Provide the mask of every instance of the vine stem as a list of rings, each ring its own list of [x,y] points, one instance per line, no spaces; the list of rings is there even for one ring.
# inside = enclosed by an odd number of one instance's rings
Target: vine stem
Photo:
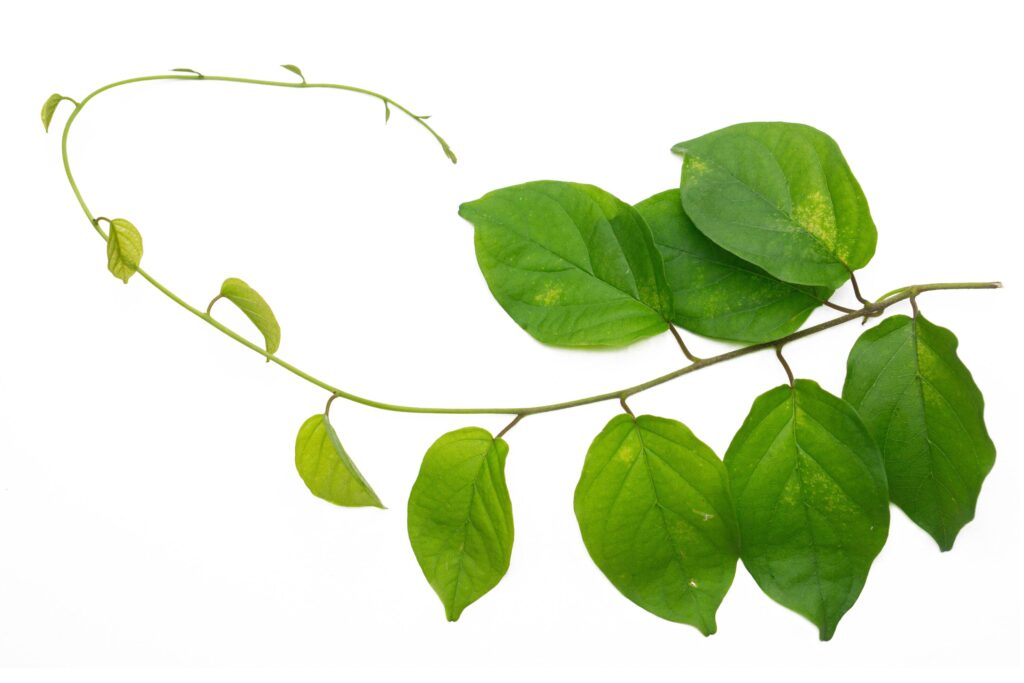
[[[869,315],[878,315],[893,305],[926,292],[942,290],[992,289],[1003,286],[998,282],[967,282],[912,285],[894,290],[874,303],[864,300],[862,308],[796,332],[774,341],[742,347],[713,357],[693,360],[689,365],[634,386],[564,402],[526,407],[469,408],[455,407],[421,407],[388,403],[367,398],[345,391],[313,376],[252,342],[215,319],[209,314],[187,303],[143,269],[139,268],[135,272],[159,291],[183,308],[237,342],[302,379],[331,393],[331,401],[338,397],[373,408],[395,412],[433,414],[508,414],[516,417],[502,434],[526,416],[563,410],[616,399],[627,409],[625,402],[629,397],[704,368],[767,349],[775,349],[794,341]],[[63,164],[68,181],[80,206],[93,227],[104,240],[109,239],[86,204],[71,171],[67,148],[70,127],[88,102],[101,93],[128,84],[159,80],[216,81],[294,88],[329,88],[354,92],[372,96],[392,105],[415,120],[430,132],[441,145],[449,159],[456,160],[448,145],[424,120],[393,100],[365,89],[335,84],[283,82],[219,76],[157,75],[129,79],[112,83],[95,90],[78,103],[65,124],[61,144]]]

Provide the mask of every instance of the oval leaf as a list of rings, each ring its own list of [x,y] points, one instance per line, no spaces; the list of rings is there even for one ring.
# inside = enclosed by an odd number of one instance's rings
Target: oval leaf
[[[683,209],[701,231],[720,246],[787,282],[836,288],[848,279],[850,272],[866,265],[875,251],[876,231],[863,193],[834,140],[810,126],[788,123],[748,123],[732,126],[674,146],[673,151],[684,154],[681,190]]]
[[[317,414],[306,420],[298,432],[295,447],[295,465],[301,477],[311,492],[318,497],[340,506],[353,507],[371,506],[380,508],[384,507],[376,494],[360,472],[343,447],[326,414]]]
[[[249,319],[257,328],[264,338],[267,352],[273,355],[279,347],[280,341],[280,327],[270,307],[262,297],[245,282],[237,278],[228,278],[222,284],[220,295],[234,303]]]
[[[107,241],[108,270],[116,277],[127,283],[129,279],[137,270],[143,254],[143,244],[141,235],[132,223],[124,219],[113,219],[110,223],[110,228]]]
[[[409,497],[408,516],[408,531],[412,547],[425,577],[443,602],[448,621],[456,621],[465,608],[493,588],[505,574],[509,566],[514,534],[511,504],[503,470],[509,446],[501,439],[494,439],[485,429],[470,427],[447,433],[436,441],[427,452]]]
[[[686,329],[705,336],[739,342],[758,343],[775,340],[798,329],[814,309],[830,296],[833,290],[823,287],[811,287],[786,283],[721,248],[699,231],[683,210],[678,188],[649,197],[635,207],[648,224],[664,260],[667,281],[673,292],[674,310],[673,321]]]
[[[664,331],[672,314],[671,292],[665,279],[664,267],[647,225],[633,208],[595,186],[553,181],[539,181],[497,190],[460,207],[460,215],[474,225],[477,259],[490,290],[509,315],[538,341],[563,346],[621,346]]]
[[[723,459],[730,476],[742,541],[741,559],[765,594],[816,623],[822,640],[830,640],[841,617],[851,608],[863,588],[870,566],[884,544],[888,534],[889,510],[884,468],[879,450],[855,410],[845,401],[824,391],[813,381],[797,380],[794,387],[780,386],[758,397]]]
[[[935,325],[919,315],[914,318],[895,315],[862,335],[855,344],[849,357],[843,397],[857,409],[882,450],[892,501],[934,538],[943,551],[950,550],[960,529],[973,519],[982,483],[994,464],[995,449],[984,424],[982,395],[957,353],[957,340],[951,331]]]
[[[41,117],[45,132],[47,132],[53,116],[60,102],[67,98],[57,93],[54,93],[45,101],[41,111]]]
[[[739,536],[731,500],[726,469],[713,452],[680,422],[646,415],[634,419],[626,414],[613,418],[590,446],[575,494],[574,506],[582,537],[592,560],[619,591],[639,606],[667,620],[694,625],[706,636],[716,632],[715,614],[734,577],[739,550]]]

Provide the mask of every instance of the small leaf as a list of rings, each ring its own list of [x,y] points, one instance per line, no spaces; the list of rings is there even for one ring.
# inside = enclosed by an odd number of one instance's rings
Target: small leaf
[[[48,132],[48,129],[58,105],[67,98],[57,93],[54,93],[45,101],[41,111],[41,117],[44,127],[44,131]]]
[[[371,506],[380,508],[384,506],[342,446],[326,414],[317,414],[307,419],[298,432],[295,447],[295,465],[301,477],[311,492],[318,497],[340,506],[355,507]]]
[[[789,283],[836,288],[848,279],[850,272],[866,265],[875,251],[876,231],[866,199],[836,143],[828,135],[808,126],[789,123],[747,123],[732,126],[674,146],[673,151],[684,154],[681,188],[682,206],[699,230],[724,249]]]
[[[428,581],[443,602],[448,621],[456,621],[464,609],[496,586],[509,567],[514,533],[511,504],[504,474],[508,445],[481,428],[471,427],[447,433],[436,441],[427,452],[409,497],[408,512],[408,533],[416,558]]]
[[[477,260],[493,295],[512,318],[537,340],[545,343],[573,347],[625,345],[666,330],[672,314],[672,295],[665,278],[664,266],[647,225],[633,208],[595,186],[555,181],[537,181],[493,191],[478,200],[461,205],[459,214],[474,225]]]
[[[916,318],[895,315],[861,335],[849,355],[843,397],[857,409],[877,441],[884,459],[891,499],[945,551],[951,549],[960,529],[973,519],[982,483],[994,464],[995,448],[984,425],[984,400],[969,371],[957,355],[957,339],[950,330],[934,325],[919,314]]]
[[[809,380],[797,380],[794,386],[782,385],[758,397],[723,459],[730,476],[742,542],[741,557],[748,571],[767,595],[817,624],[821,640],[830,640],[841,617],[851,608],[863,588],[870,566],[884,544],[888,534],[889,511],[885,472],[877,446],[853,407]]]
[[[789,284],[777,279],[760,268],[743,260],[718,246],[699,231],[683,210],[678,188],[649,197],[635,207],[651,228],[656,243],[664,259],[667,280],[673,292],[674,312],[673,321],[690,331],[710,337],[740,342],[759,343],[777,339],[798,329],[816,307],[831,295],[832,289]]]
[[[263,336],[265,340],[265,346],[268,353],[273,354],[279,348],[280,340],[280,327],[271,309],[265,300],[245,282],[237,278],[227,278],[222,285],[220,295],[235,304],[249,319]]]
[[[110,223],[110,227],[107,244],[108,269],[116,277],[127,283],[130,277],[137,271],[143,254],[143,243],[141,235],[134,225],[125,219],[113,219]]]
[[[731,500],[727,473],[720,459],[684,425],[676,421],[645,415],[633,419],[630,415],[620,415],[612,419],[590,446],[575,494],[574,506],[582,537],[593,561],[622,594],[643,608],[667,620],[694,625],[706,636],[716,632],[715,614],[734,577],[739,550],[739,534]]]
[[[387,124],[390,118],[391,112],[388,101],[384,99],[385,115],[385,123]]]
[[[297,66],[290,64],[283,64],[282,67],[293,73],[297,75],[301,78],[303,83],[307,82],[301,70]]]
[[[170,71],[186,73],[190,73],[196,75],[199,79],[204,78],[203,74],[193,69],[187,68],[175,68]]]

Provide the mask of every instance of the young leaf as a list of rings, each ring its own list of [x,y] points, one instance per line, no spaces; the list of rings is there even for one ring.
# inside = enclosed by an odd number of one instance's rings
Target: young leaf
[[[282,67],[291,72],[299,76],[304,84],[306,80],[300,68],[294,65],[290,64],[283,64]]]
[[[204,78],[203,74],[193,69],[187,68],[174,68],[170,71],[185,73],[195,74],[200,79]]]
[[[788,123],[748,123],[735,125],[674,146],[673,151],[684,154],[681,188],[682,204],[685,211],[701,231],[720,246],[787,282],[836,288],[847,280],[851,271],[865,266],[874,253],[877,234],[863,193],[834,140],[810,126]]]
[[[474,225],[477,259],[490,290],[508,314],[533,337],[544,343],[566,346],[621,346],[666,330],[672,314],[672,295],[665,278],[664,267],[647,225],[633,208],[595,186],[555,181],[538,181],[497,190],[460,207],[459,214]]]
[[[739,550],[739,536],[730,496],[727,471],[713,452],[680,422],[646,415],[634,418],[621,414],[611,420],[590,446],[573,502],[584,543],[593,561],[620,592],[639,606],[667,620],[694,625],[706,636],[716,632],[715,614],[734,577]]]
[[[960,529],[973,519],[982,483],[994,463],[995,449],[984,424],[982,395],[956,352],[958,343],[953,333],[918,316],[892,316],[860,337],[850,353],[843,395],[858,411],[878,443],[884,459],[891,499],[917,524],[931,535],[943,551],[950,550]]]
[[[447,433],[437,440],[426,453],[418,476],[410,494],[408,509],[408,533],[416,558],[428,581],[443,602],[448,621],[456,621],[464,609],[494,587],[505,574],[509,566],[514,535],[511,503],[504,475],[508,445],[481,428],[471,427]]]
[[[137,270],[143,254],[143,244],[141,235],[132,223],[124,219],[113,219],[110,224],[107,246],[108,268],[111,273],[125,283]]]
[[[884,544],[888,534],[889,512],[884,466],[876,444],[854,409],[845,401],[824,391],[812,380],[797,380],[794,386],[782,385],[758,397],[723,459],[730,476],[742,542],[741,559],[764,593],[818,625],[821,640],[830,640],[841,617],[851,608],[863,588],[870,566]]]
[[[295,465],[301,477],[311,492],[318,497],[340,506],[353,507],[371,506],[380,508],[384,506],[342,446],[326,414],[316,414],[305,421],[297,435],[295,449]]]
[[[634,206],[650,227],[664,261],[667,280],[673,292],[674,308],[673,321],[691,331],[713,338],[752,343],[771,341],[797,330],[815,308],[833,293],[830,288],[795,285],[781,281],[754,265],[721,248],[699,231],[683,210],[677,188],[653,196]]]
[[[58,105],[67,98],[57,93],[54,93],[45,101],[41,111],[41,117],[44,127],[44,131],[48,132],[48,129]]]
[[[262,297],[245,282],[237,278],[228,278],[222,284],[220,295],[234,303],[249,319],[264,337],[267,353],[274,354],[280,345],[280,327],[270,307]]]

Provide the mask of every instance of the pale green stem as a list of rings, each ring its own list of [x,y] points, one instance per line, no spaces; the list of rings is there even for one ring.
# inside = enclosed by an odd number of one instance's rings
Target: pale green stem
[[[861,309],[791,334],[775,341],[743,347],[717,356],[696,360],[687,366],[637,385],[618,390],[565,402],[527,407],[473,408],[421,407],[385,403],[349,393],[309,374],[240,335],[211,316],[184,301],[140,267],[137,273],[171,300],[234,340],[297,376],[341,398],[374,408],[396,412],[440,414],[509,414],[518,416],[509,427],[528,415],[556,411],[605,401],[618,400],[624,404],[626,398],[703,368],[766,349],[776,349],[785,344],[850,321],[879,314],[894,304],[928,291],[962,289],[989,289],[1001,287],[998,282],[942,283],[907,286],[894,290],[875,303],[867,304]],[[67,150],[68,135],[74,121],[87,103],[100,93],[128,84],[157,80],[218,81],[293,88],[327,88],[350,91],[375,97],[395,107],[415,120],[437,139],[448,157],[455,163],[455,158],[447,144],[426,122],[395,101],[371,91],[351,86],[315,83],[294,83],[230,77],[182,75],[157,75],[119,81],[95,90],[78,103],[65,125],[62,137],[62,156],[66,175],[77,200],[95,230],[105,241],[107,237],[85,202],[71,172]]]

